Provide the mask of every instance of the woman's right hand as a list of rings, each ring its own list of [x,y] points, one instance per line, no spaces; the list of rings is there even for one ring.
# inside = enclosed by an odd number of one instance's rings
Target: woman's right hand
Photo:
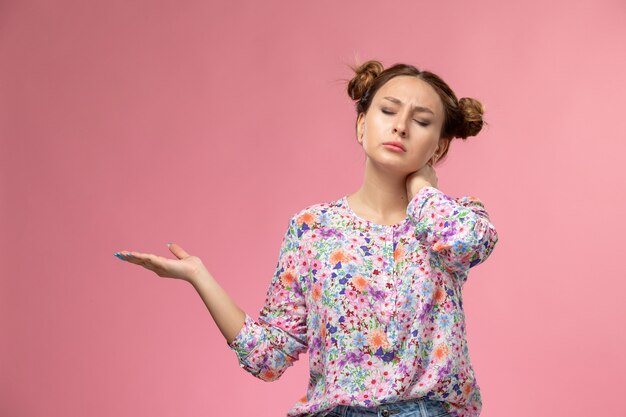
[[[141,266],[156,273],[159,277],[164,277],[180,279],[193,283],[196,278],[203,272],[208,273],[200,258],[196,256],[191,256],[178,245],[174,243],[168,246],[170,250],[178,259],[171,259],[152,254],[136,252],[137,251],[122,251],[114,253],[118,258]]]

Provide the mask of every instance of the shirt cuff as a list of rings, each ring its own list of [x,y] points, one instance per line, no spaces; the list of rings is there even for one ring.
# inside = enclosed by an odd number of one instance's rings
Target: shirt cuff
[[[415,223],[419,222],[423,209],[428,200],[432,197],[438,194],[445,194],[437,188],[430,186],[424,186],[415,194],[409,203],[406,211],[410,218],[412,218]]]
[[[254,350],[258,346],[261,336],[261,329],[250,316],[246,312],[244,323],[241,329],[234,339],[229,343],[226,344],[231,350],[235,352],[241,365],[244,366],[244,361]]]

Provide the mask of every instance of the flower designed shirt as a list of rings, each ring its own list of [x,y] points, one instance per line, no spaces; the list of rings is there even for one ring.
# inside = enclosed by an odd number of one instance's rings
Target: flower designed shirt
[[[461,290],[470,268],[483,262],[494,249],[498,236],[481,200],[472,196],[453,198],[434,187],[427,186],[420,189],[408,204],[406,219],[394,225],[380,225],[362,218],[352,211],[345,195],[338,200],[310,205],[292,216],[281,244],[279,258],[257,322],[246,313],[244,325],[228,347],[235,352],[240,366],[255,377],[265,381],[277,380],[304,352],[309,352],[310,376],[306,393],[287,413],[287,417],[324,415],[337,405],[354,405],[372,408],[386,403],[422,397],[442,401],[449,414],[456,417],[477,417],[482,409],[482,398],[469,355]]]

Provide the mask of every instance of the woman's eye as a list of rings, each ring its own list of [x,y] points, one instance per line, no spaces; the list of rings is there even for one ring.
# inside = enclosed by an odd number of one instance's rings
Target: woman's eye
[[[427,126],[430,124],[427,122],[421,122],[417,120],[413,120],[422,126],[426,127]],[[395,114],[395,113],[388,111],[389,110],[382,108],[384,109],[381,109],[384,114],[389,114],[387,115]]]

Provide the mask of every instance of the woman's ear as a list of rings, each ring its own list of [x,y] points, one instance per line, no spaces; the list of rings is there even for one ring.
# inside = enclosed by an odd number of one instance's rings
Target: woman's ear
[[[363,138],[364,132],[364,120],[363,113],[360,113],[357,119],[357,141],[362,145]]]
[[[446,152],[449,146],[451,139],[440,139],[438,143],[438,145],[433,156],[429,159],[428,163],[432,166],[441,159],[442,155]]]
[[[440,139],[438,148],[437,149],[437,155],[441,156],[442,155],[446,152],[449,146],[452,139],[450,138],[443,138],[445,139]]]

